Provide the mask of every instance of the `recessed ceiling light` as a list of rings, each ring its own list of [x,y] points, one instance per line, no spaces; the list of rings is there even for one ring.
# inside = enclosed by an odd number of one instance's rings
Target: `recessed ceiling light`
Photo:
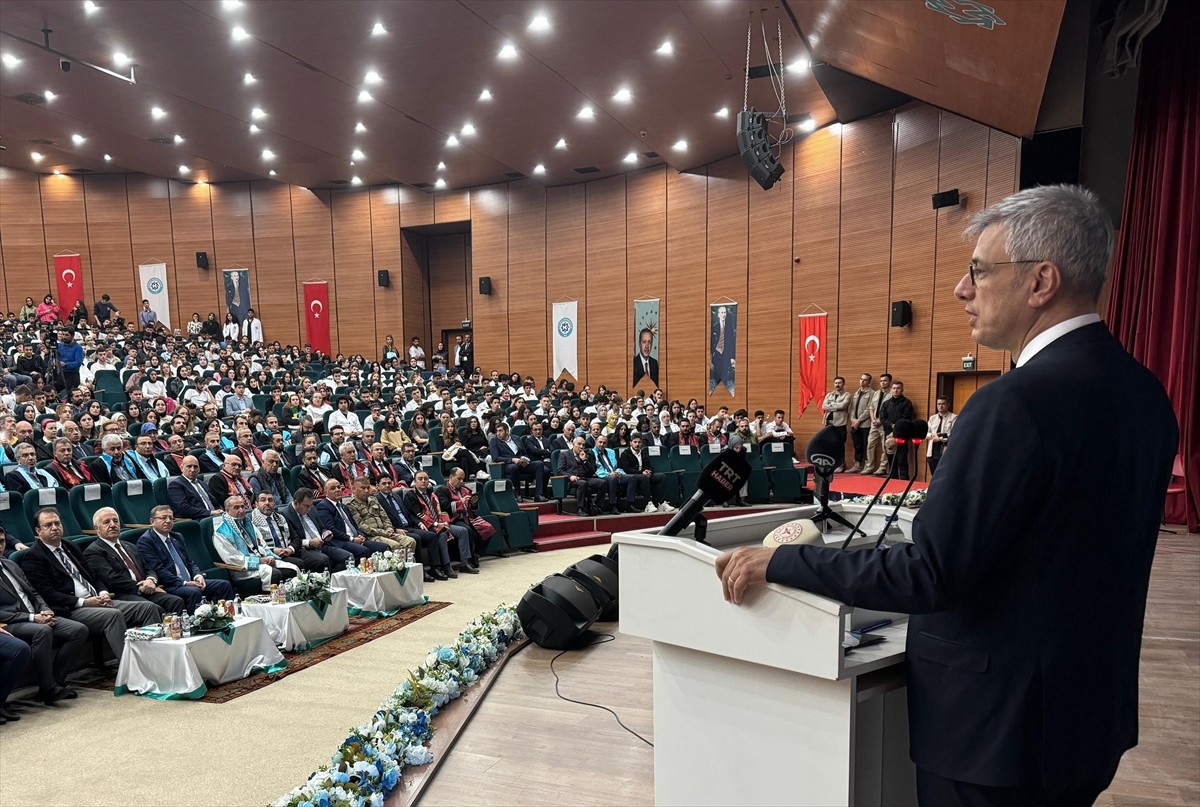
[[[71,135],[72,142],[76,145],[81,145],[86,141],[86,137],[85,137],[77,133]]]
[[[250,35],[242,26],[235,26],[231,31],[231,35],[234,41],[242,41],[250,37]]]
[[[185,165],[180,165],[178,169],[180,174],[186,174],[190,172],[190,168]]]
[[[57,98],[57,94],[47,89],[43,94],[47,101],[48,102],[52,102]]]
[[[728,117],[729,113],[729,109],[726,107],[722,107],[715,113],[715,117],[724,118]]]
[[[103,159],[107,162],[111,162],[113,158],[112,157],[111,155],[107,153],[103,155]]]
[[[802,56],[794,61],[791,65],[788,66],[788,72],[797,75],[801,75],[807,72],[810,67],[810,59],[806,56]]]
[[[255,124],[251,123],[249,127],[250,134],[255,134],[259,132],[260,128]]]
[[[443,162],[439,162],[437,165],[437,170],[439,171],[444,170],[446,169],[446,165],[443,160]]]
[[[353,176],[351,179],[351,184],[356,186],[362,184],[362,180],[357,176]]]
[[[272,176],[276,176],[277,174],[277,172],[273,169],[272,168],[269,172],[269,175]]]
[[[363,122],[360,121],[356,123],[355,130],[356,133],[359,133],[367,131],[367,128]]]
[[[465,136],[470,136],[476,134],[476,130],[473,124],[469,123],[464,124],[461,130],[461,134]]]
[[[356,99],[360,102],[369,102],[374,100],[370,92],[365,89],[360,91]]]
[[[128,55],[120,51],[113,52],[113,62],[119,67],[125,67],[132,61]]]
[[[359,161],[365,160],[365,154],[359,149],[355,149],[352,151],[351,158],[352,160]]]
[[[489,90],[485,88],[481,93],[478,99],[482,101],[487,101],[492,99],[492,95]]]
[[[455,135],[452,134],[447,138],[446,145],[450,147],[454,147],[459,145],[459,141]]]
[[[671,41],[667,40],[662,43],[656,50],[656,53],[663,55],[669,55],[673,54],[673,45]]]
[[[382,22],[376,22],[373,27],[371,31],[371,36],[379,36],[386,35],[388,31]]]
[[[617,102],[626,103],[632,100],[632,94],[628,87],[620,87],[613,97],[613,100]]]
[[[550,22],[546,15],[542,14],[537,14],[531,21],[528,26],[528,30],[540,32],[547,31],[550,29]]]
[[[232,10],[241,7],[243,4],[242,0],[222,0],[222,6],[227,10]]]
[[[438,178],[435,182],[435,188],[445,188],[447,184],[445,178]]]
[[[266,148],[262,150],[262,158],[265,160],[272,160],[276,157],[275,153],[271,150]]]
[[[374,70],[368,70],[364,77],[364,82],[370,84],[378,83],[382,81],[382,77]]]
[[[679,139],[673,146],[673,150],[678,151],[686,151],[688,147],[687,141],[683,139]]]
[[[31,159],[35,162],[41,162],[45,155],[35,151],[30,154]]]
[[[555,145],[555,149],[567,149],[567,142],[564,138],[560,138]]]
[[[533,169],[533,175],[540,175],[544,174],[546,170],[544,164],[537,164]]]
[[[810,44],[815,45],[819,44],[820,40],[820,36],[816,33],[810,34],[809,40]]]
[[[809,132],[814,131],[816,127],[816,121],[810,117],[800,123],[799,127],[802,131]]]
[[[501,49],[498,54],[498,57],[502,59],[514,59],[517,55],[517,51],[514,45],[510,43],[506,43]]]
[[[93,0],[84,0],[83,5],[86,13],[90,14],[94,13],[100,9]]]
[[[264,119],[268,114],[260,107],[254,107],[251,111],[251,117],[256,120]]]
[[[594,118],[594,109],[589,105],[584,105],[577,114],[577,118],[589,120]]]
[[[636,163],[638,159],[638,154],[635,152],[630,152],[624,157],[623,161],[629,164]]]
[[[257,79],[250,72],[246,72],[243,77],[243,83],[246,85],[251,85],[257,83]]]
[[[154,119],[160,119],[166,116],[168,114],[162,108],[158,107],[152,107],[151,114]]]
[[[180,144],[184,142],[184,138],[179,134],[175,134],[173,139],[175,144]]]
[[[4,53],[0,58],[6,67],[14,68],[22,61],[10,53]]]
[[[53,170],[53,174],[56,175],[61,175],[61,170],[57,168],[56,168],[54,169]]]

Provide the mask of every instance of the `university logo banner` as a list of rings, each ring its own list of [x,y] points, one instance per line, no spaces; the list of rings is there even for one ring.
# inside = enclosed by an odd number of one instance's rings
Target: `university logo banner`
[[[166,264],[162,262],[139,264],[141,299],[149,301],[150,307],[156,314],[159,322],[168,328],[172,328],[169,299],[166,276]],[[141,310],[139,300],[138,311]]]
[[[54,256],[55,271],[58,291],[57,300],[61,310],[60,317],[65,320],[78,301],[83,300],[83,279],[81,273],[81,262],[79,254],[72,253]]]
[[[578,380],[577,351],[577,301],[553,303],[551,322],[553,333],[553,375],[556,379],[564,372],[570,375],[572,379]]]
[[[227,308],[239,325],[245,321],[248,310],[252,308],[249,281],[249,270],[245,268],[233,268],[224,270],[224,283]]]
[[[328,283],[324,281],[307,281],[303,283],[304,294],[306,331],[306,339],[314,350],[319,350],[327,354],[332,354],[329,321],[331,314],[329,310]]]
[[[632,386],[637,389],[639,383],[647,387],[646,392],[649,393],[660,386],[661,331],[660,326],[660,299],[643,299],[633,301],[633,310],[635,327],[632,368]]]
[[[827,361],[826,335],[827,331],[827,313],[801,315],[799,319],[799,411],[802,415],[808,404],[815,400],[820,400],[824,393],[826,383]]]

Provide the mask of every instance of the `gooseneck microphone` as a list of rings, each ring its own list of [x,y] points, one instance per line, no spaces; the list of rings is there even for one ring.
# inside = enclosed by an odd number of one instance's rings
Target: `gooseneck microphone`
[[[658,534],[669,537],[677,535],[697,518],[706,506],[722,504],[731,498],[743,487],[750,475],[750,464],[742,452],[732,448],[727,448],[715,457],[700,473],[697,491],[683,506]]]
[[[849,546],[854,535],[872,509],[879,501],[885,490],[887,485],[892,479],[897,466],[896,462],[890,462],[887,473],[877,492],[873,497],[855,525],[854,529],[843,543],[841,548],[844,552]],[[892,435],[898,445],[907,443],[915,434],[913,422],[907,419],[902,419],[894,422]],[[886,453],[883,460],[886,461]]]
[[[886,519],[884,528],[876,540],[874,547],[878,549],[882,543],[890,527],[896,520],[898,512],[911,488],[916,478],[916,463],[914,458],[912,473],[908,483],[901,494],[897,503]],[[912,422],[913,434],[903,447],[906,452],[909,444],[919,447],[928,434],[929,429],[927,421],[918,419]],[[901,449],[901,442],[897,438],[897,451]]]

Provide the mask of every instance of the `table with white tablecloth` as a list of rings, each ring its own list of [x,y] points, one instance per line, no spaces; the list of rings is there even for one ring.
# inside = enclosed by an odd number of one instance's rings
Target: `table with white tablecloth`
[[[114,694],[119,695],[130,692],[162,700],[201,698],[207,690],[206,684],[221,684],[247,677],[258,672],[274,673],[286,668],[287,664],[269,634],[263,620],[242,614],[226,630],[179,639],[157,638],[152,640],[126,641],[116,678]]]
[[[424,573],[422,564],[416,564],[399,571],[365,573],[350,571],[338,572],[332,575],[331,584],[345,588],[348,593],[348,599],[351,615],[372,617],[390,616],[405,608],[424,603]]]
[[[315,605],[309,601],[302,601],[282,603],[257,603],[249,601],[242,602],[242,614],[262,618],[272,640],[284,651],[305,651],[343,633],[349,628],[347,589],[335,586],[331,591],[331,603],[327,606]]]

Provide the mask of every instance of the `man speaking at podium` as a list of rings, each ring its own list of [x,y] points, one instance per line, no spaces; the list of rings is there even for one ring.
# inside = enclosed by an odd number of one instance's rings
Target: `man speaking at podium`
[[[1122,348],[1095,314],[1112,246],[1112,226],[1094,195],[1079,187],[1053,186],[1024,190],[977,214],[965,234],[978,242],[955,294],[964,306],[975,342],[1012,353],[1016,368],[976,392],[964,408],[912,530],[914,542],[879,551],[842,552],[830,547],[741,548],[719,558],[717,566],[727,601],[738,604],[754,585],[771,582],[810,590],[855,606],[910,613],[906,650],[911,753],[921,805],[1089,805],[1110,784],[1124,751],[1136,745],[1139,653],[1149,575],[1179,429],[1161,383]]]

